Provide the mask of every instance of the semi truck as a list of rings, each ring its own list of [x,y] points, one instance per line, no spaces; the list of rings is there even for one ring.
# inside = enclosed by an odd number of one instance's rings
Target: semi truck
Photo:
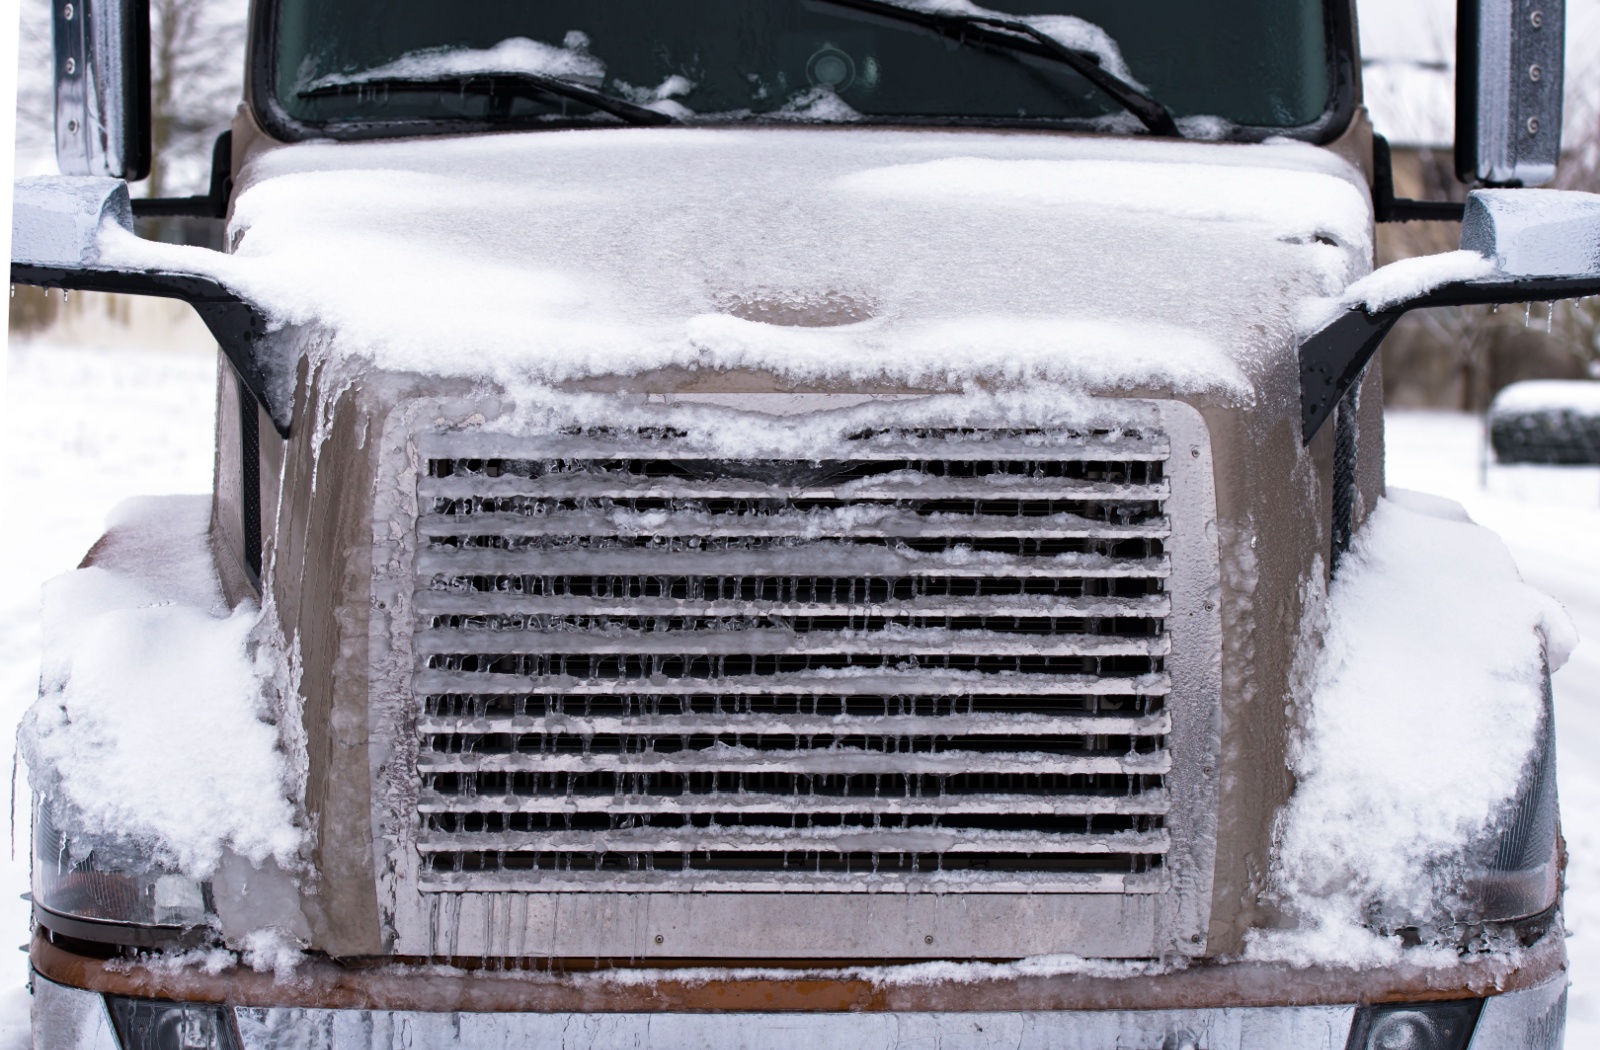
[[[1559,1048],[1567,984],[1549,673],[1572,643],[1559,610],[1524,586],[1495,539],[1443,501],[1385,490],[1379,344],[1408,310],[1600,294],[1600,199],[1546,188],[1561,157],[1562,0],[1461,0],[1456,157],[1465,203],[1397,199],[1386,141],[1365,114],[1353,0],[992,0],[596,0],[442,6],[410,0],[253,0],[242,103],[199,196],[132,198],[150,165],[149,16],[143,0],[52,0],[58,174],[14,186],[12,282],[188,301],[218,343],[215,492],[126,505],[79,567],[47,587],[41,697],[19,731],[32,794],[33,1044],[43,1050],[238,1050],[274,1047],[548,1047]],[[1461,250],[1373,270],[1375,222],[1460,221]],[[138,237],[137,217],[212,217],[222,251]]]

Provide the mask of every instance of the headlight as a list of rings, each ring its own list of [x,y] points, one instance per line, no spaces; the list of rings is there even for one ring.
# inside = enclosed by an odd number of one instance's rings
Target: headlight
[[[238,1044],[229,1010],[223,1006],[207,1004],[187,1004],[107,995],[107,1006],[121,1047],[125,1050],[237,1050]]]
[[[144,859],[112,855],[100,848],[83,849],[55,827],[47,802],[36,795],[33,818],[32,900],[44,913],[43,922],[59,933],[79,939],[147,946],[184,939],[182,933],[207,925],[209,913],[209,885],[163,870]],[[120,928],[138,927],[140,934]]]
[[[1478,844],[1468,853],[1463,898],[1469,914],[1459,917],[1470,922],[1512,920],[1534,916],[1555,906],[1559,892],[1557,845],[1559,818],[1556,782],[1554,721],[1551,688],[1546,676],[1544,709],[1537,744],[1524,769],[1516,796],[1494,834]]]
[[[1466,1050],[1483,1004],[1481,1000],[1471,999],[1432,1004],[1403,1004],[1363,1007],[1357,1011],[1347,1045],[1350,1050]]]

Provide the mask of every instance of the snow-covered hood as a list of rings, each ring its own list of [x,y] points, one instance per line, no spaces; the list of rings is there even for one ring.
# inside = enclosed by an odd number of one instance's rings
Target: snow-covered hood
[[[219,272],[281,322],[326,328],[339,348],[399,370],[555,380],[672,366],[761,368],[802,382],[884,380],[942,384],[967,378],[1051,378],[1092,388],[1145,388],[1249,400],[1265,368],[1286,366],[1295,341],[1294,320],[1306,300],[1336,294],[1371,266],[1370,206],[1357,172],[1332,154],[1302,144],[1236,145],[1135,141],[1036,134],[801,129],[632,129],[284,147],[254,156],[242,174],[230,234],[236,251]]]

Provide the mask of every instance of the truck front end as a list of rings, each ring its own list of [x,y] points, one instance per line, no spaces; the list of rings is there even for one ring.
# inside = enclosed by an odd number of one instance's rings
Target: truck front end
[[[22,738],[35,795],[33,982],[37,1047],[513,1046],[1559,1047],[1566,1003],[1549,672],[1570,645],[1560,612],[1522,585],[1497,541],[1436,500],[1384,495],[1380,374],[1358,370],[1324,420],[1310,418],[1301,346],[1373,265],[1373,136],[1360,107],[1351,8],[1344,3],[1042,3],[1023,12],[912,2],[499,4],[481,10],[257,0],[247,101],[232,129],[227,255],[148,244],[104,219],[95,272],[204,276],[220,358],[214,499],[140,502],[47,597],[52,656]]]

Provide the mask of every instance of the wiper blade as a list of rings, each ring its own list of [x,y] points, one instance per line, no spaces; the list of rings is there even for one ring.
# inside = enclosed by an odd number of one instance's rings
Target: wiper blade
[[[1075,71],[1141,121],[1153,135],[1183,137],[1171,113],[1156,99],[1104,69],[1096,56],[1069,47],[1040,29],[1014,18],[906,7],[888,0],[812,0],[818,3],[851,8],[922,26],[967,46],[981,46],[1030,54],[1055,60]]]
[[[326,97],[364,93],[368,91],[435,91],[452,88],[494,95],[529,98],[552,96],[577,101],[635,125],[656,126],[678,123],[675,117],[567,80],[526,72],[469,73],[416,77],[378,77],[324,84],[299,92],[301,98]]]

